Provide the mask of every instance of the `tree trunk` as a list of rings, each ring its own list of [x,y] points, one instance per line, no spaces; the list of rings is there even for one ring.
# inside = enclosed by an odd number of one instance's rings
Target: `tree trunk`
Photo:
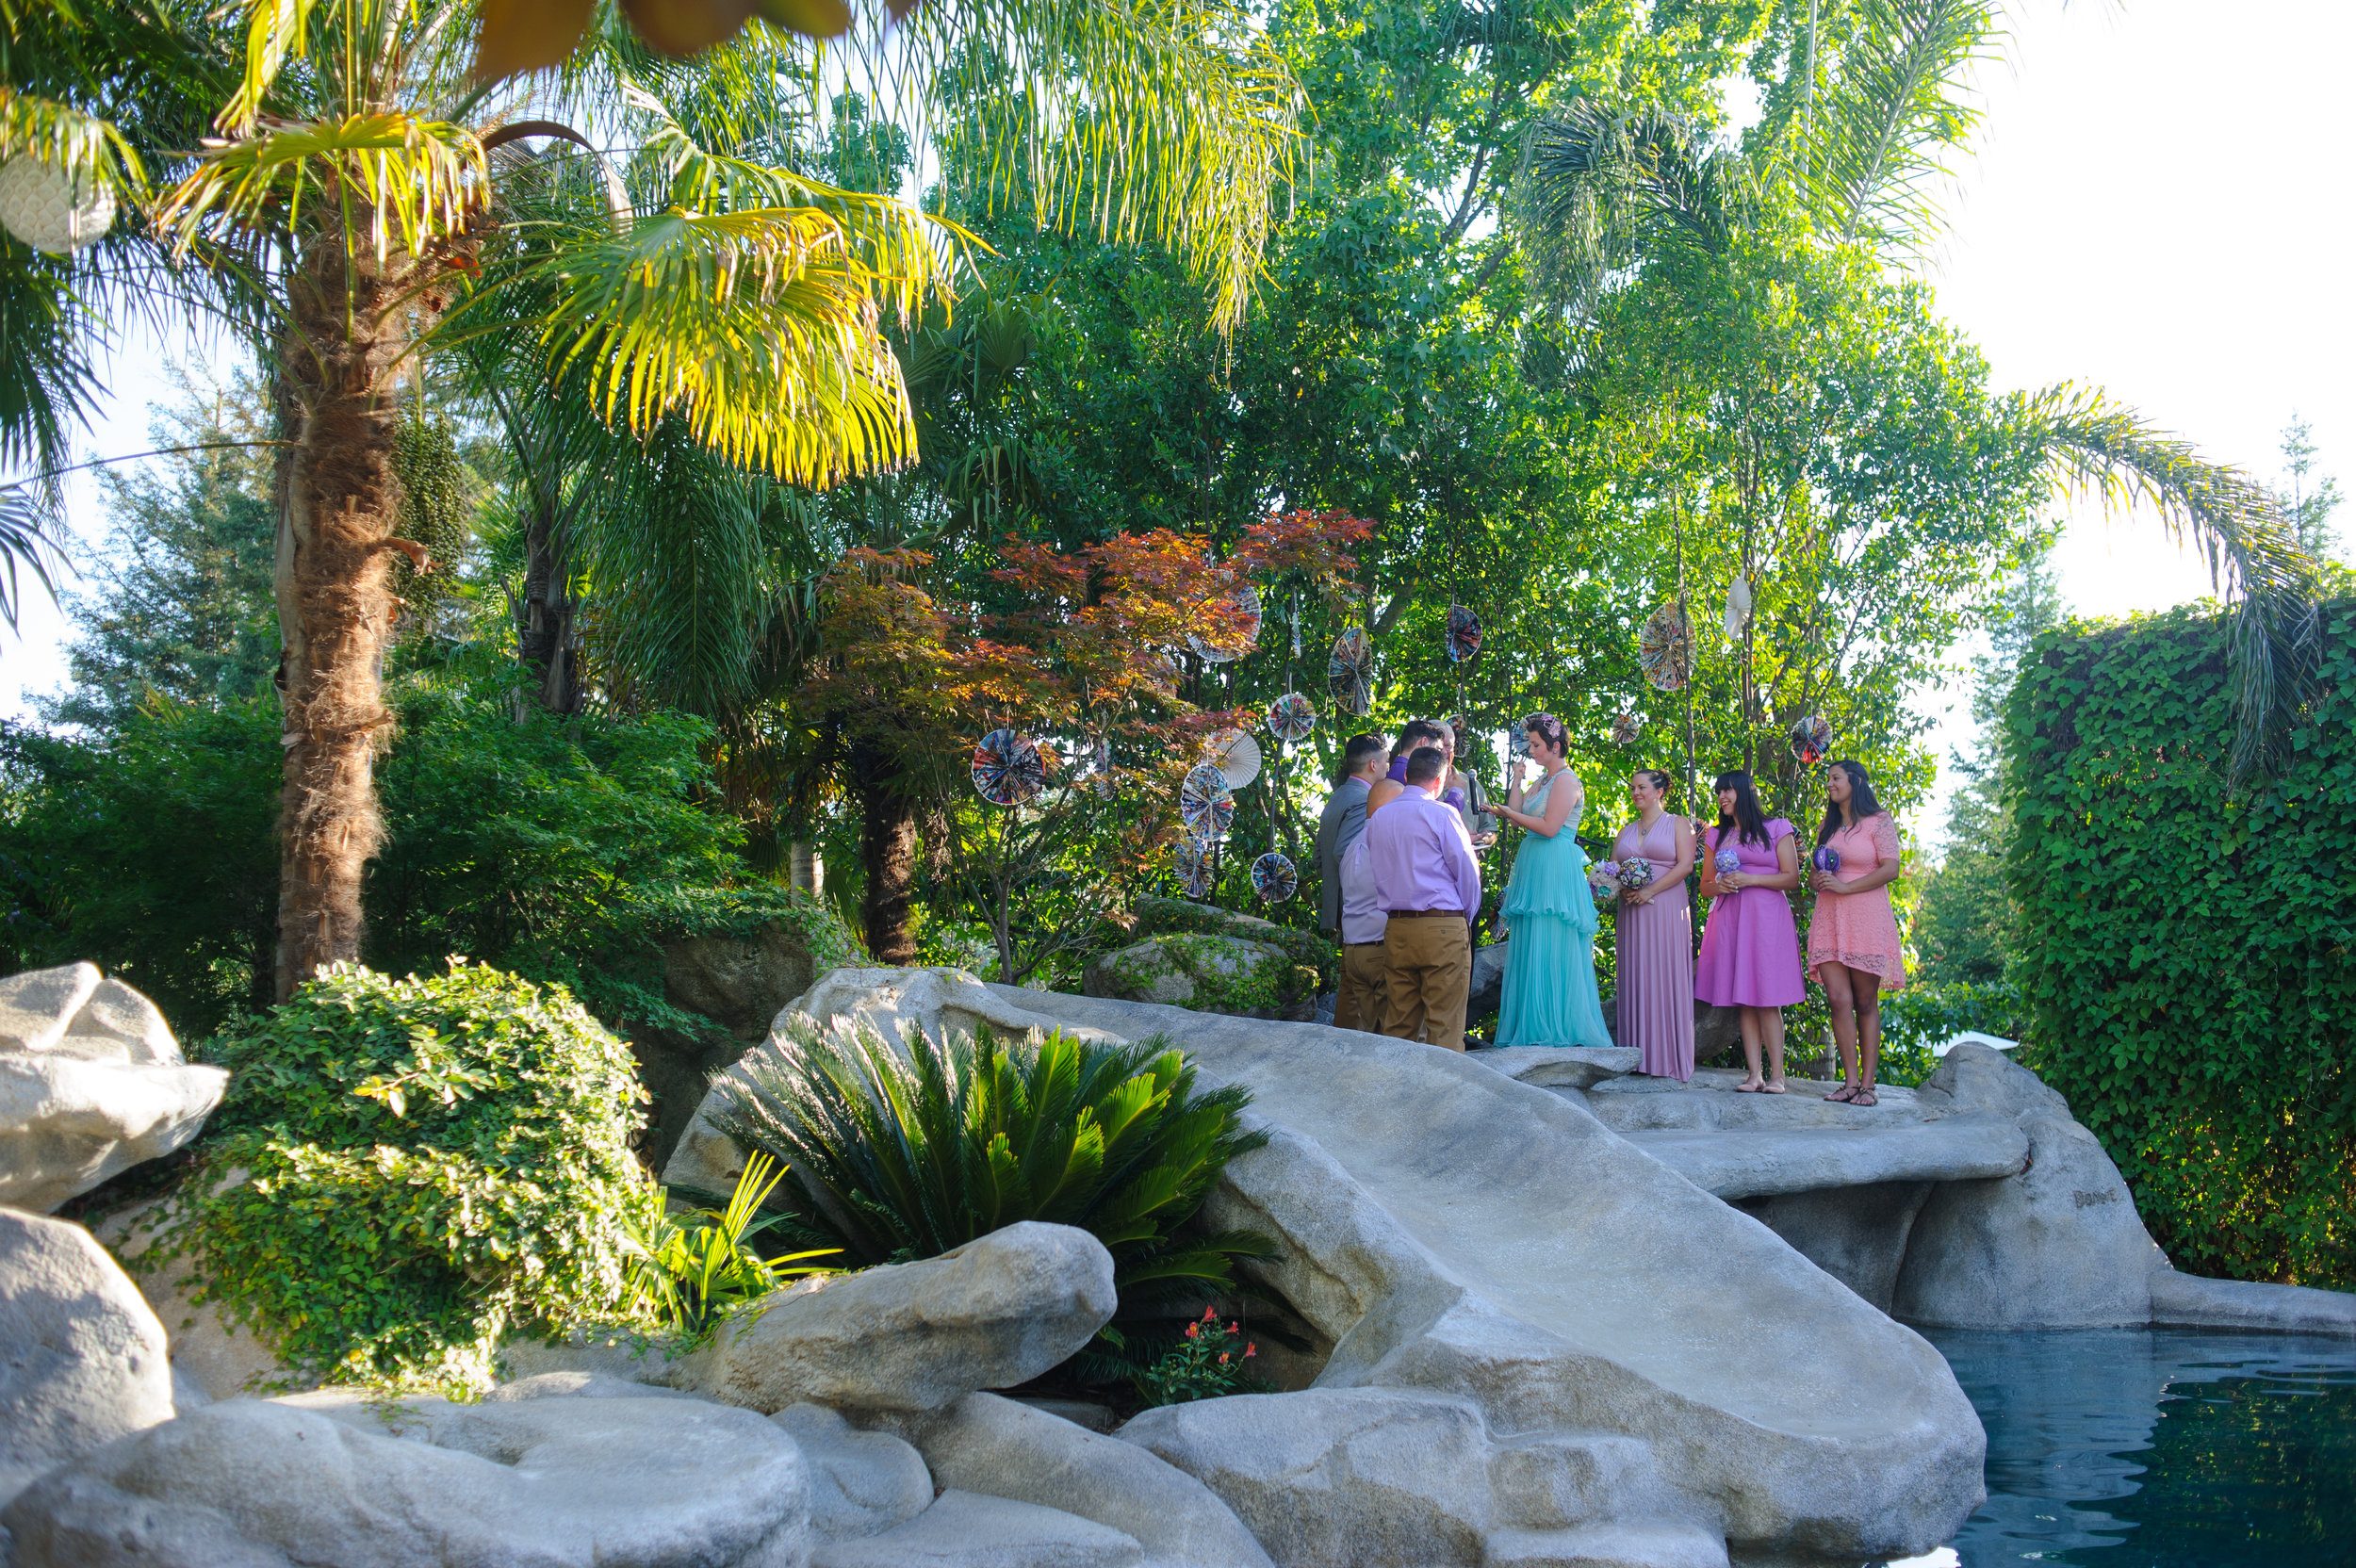
[[[917,804],[892,786],[882,758],[869,747],[855,751],[853,772],[861,807],[862,918],[866,946],[877,963],[894,966],[913,965],[918,954],[908,927],[919,843]]]
[[[518,636],[519,661],[538,683],[542,705],[551,713],[577,715],[585,707],[585,693],[580,678],[575,603],[569,590],[569,569],[561,538],[545,512],[533,509],[527,529],[527,569]]]
[[[398,603],[389,586],[389,552],[398,548],[421,561],[421,548],[391,537],[400,498],[392,462],[397,384],[417,318],[433,306],[412,293],[417,263],[397,252],[380,263],[365,240],[350,257],[339,234],[318,242],[288,279],[289,315],[279,367],[294,424],[278,533],[275,588],[282,630],[283,789],[279,827],[282,859],[274,994],[282,1000],[329,962],[358,959],[362,936],[361,874],[384,836],[373,785],[373,760],[393,721],[381,697],[383,654]]]

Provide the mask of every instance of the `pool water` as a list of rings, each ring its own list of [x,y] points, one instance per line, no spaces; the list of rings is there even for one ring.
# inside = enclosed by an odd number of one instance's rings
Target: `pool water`
[[[2108,1568],[2340,1568],[2356,1564],[2356,1341],[2303,1336],[2119,1330],[2019,1333],[1929,1331],[1988,1429],[1987,1501],[1945,1549],[1912,1562],[1922,1568],[2014,1568],[2025,1562]]]

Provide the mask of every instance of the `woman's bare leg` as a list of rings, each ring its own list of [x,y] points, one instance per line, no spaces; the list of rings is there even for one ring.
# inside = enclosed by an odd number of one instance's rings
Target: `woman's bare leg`
[[[1746,1006],[1739,1009],[1739,1027],[1748,1073],[1742,1087],[1756,1090],[1762,1084],[1760,1060],[1761,1037],[1758,1009]]]
[[[1767,1090],[1779,1093],[1785,1091],[1785,1029],[1781,1008],[1758,1008],[1762,1031],[1765,1041],[1771,1077],[1767,1081]]]
[[[1826,992],[1830,1025],[1836,1040],[1842,1071],[1844,1091],[1860,1086],[1856,1008],[1857,1004],[1851,981],[1851,970],[1840,963],[1827,961],[1820,967],[1819,978]]]
[[[1880,975],[1868,972],[1851,971],[1857,1030],[1862,1053],[1862,1083],[1870,1088],[1875,1082],[1881,1038],[1879,1009]]]

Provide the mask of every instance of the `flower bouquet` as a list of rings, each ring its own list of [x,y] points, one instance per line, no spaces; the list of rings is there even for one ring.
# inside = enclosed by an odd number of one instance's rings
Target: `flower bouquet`
[[[1812,862],[1815,868],[1827,874],[1838,874],[1841,865],[1841,856],[1837,849],[1828,844],[1817,847],[1812,857]]]
[[[1592,896],[1599,906],[1609,906],[1615,901],[1617,885],[1622,869],[1618,862],[1603,860],[1590,864],[1588,880]]]
[[[1658,874],[1657,868],[1647,859],[1638,857],[1620,863],[1617,873],[1617,882],[1621,888],[1630,890],[1640,890],[1651,884]]]
[[[1716,871],[1721,874],[1738,873],[1742,868],[1741,858],[1737,850],[1731,847],[1718,849],[1712,859]]]

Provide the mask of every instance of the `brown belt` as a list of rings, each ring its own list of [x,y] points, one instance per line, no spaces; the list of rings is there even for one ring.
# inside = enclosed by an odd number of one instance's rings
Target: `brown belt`
[[[1382,948],[1385,946],[1385,942],[1378,941],[1356,943],[1344,943],[1340,945],[1346,950],[1352,949]]]
[[[1389,919],[1426,919],[1445,917],[1461,921],[1466,918],[1462,909],[1425,909],[1421,910],[1388,910],[1384,912]]]

